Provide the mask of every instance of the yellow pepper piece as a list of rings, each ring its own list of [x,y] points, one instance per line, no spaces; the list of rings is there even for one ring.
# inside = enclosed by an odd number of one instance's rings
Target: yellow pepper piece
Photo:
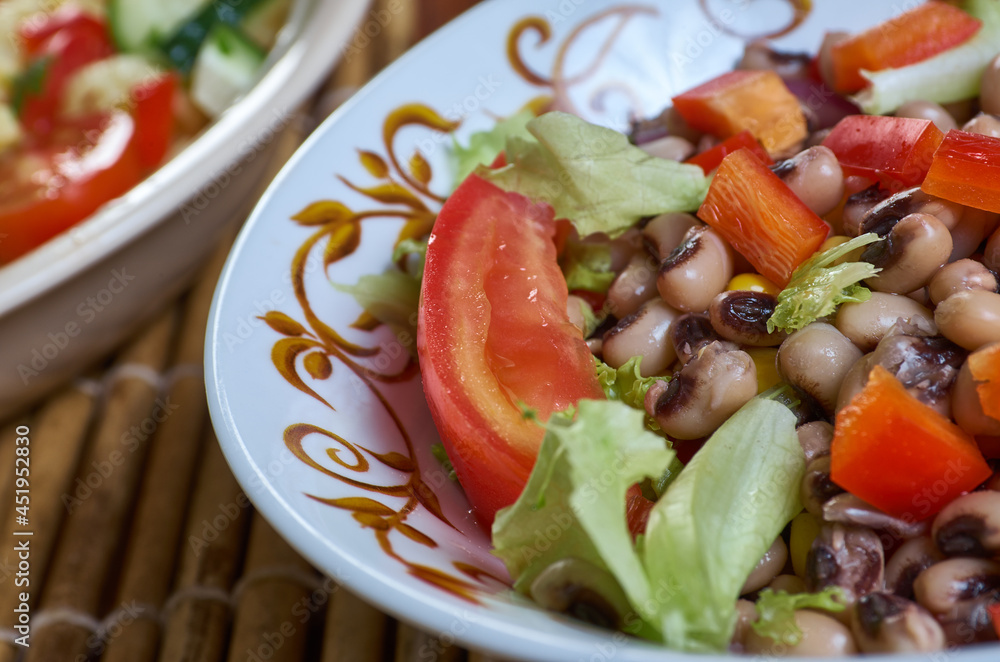
[[[795,574],[801,578],[806,578],[807,557],[814,541],[819,534],[821,526],[820,519],[807,512],[802,512],[792,520],[790,536],[790,552],[792,564]]]
[[[783,382],[777,368],[777,348],[765,347],[745,348],[745,350],[754,362],[756,369],[758,389],[759,394]]]
[[[727,291],[751,291],[769,294],[776,297],[782,289],[766,278],[758,274],[750,273],[738,274],[730,280],[727,286]]]

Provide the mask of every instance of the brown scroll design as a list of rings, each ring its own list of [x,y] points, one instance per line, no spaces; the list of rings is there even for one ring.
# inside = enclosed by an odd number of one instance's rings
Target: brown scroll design
[[[700,8],[717,29],[732,36],[750,41],[758,39],[768,39],[781,37],[797,29],[808,16],[812,9],[813,0],[784,0],[792,10],[791,18],[784,24],[760,33],[744,33],[733,29],[732,25],[733,21],[724,21],[721,13],[711,9],[710,0],[698,0]],[[746,11],[755,0],[742,0],[741,7],[737,7],[736,11]]]

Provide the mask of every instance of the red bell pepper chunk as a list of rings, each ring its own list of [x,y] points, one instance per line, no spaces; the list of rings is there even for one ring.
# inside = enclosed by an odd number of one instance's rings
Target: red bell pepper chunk
[[[442,441],[481,524],[489,526],[497,510],[514,502],[524,487],[544,435],[541,427],[523,417],[521,404],[536,410],[542,420],[584,398],[604,399],[583,334],[569,322],[566,309],[568,293],[553,240],[557,228],[549,205],[537,205],[519,194],[506,192],[472,174],[456,190],[441,209],[429,241],[418,320],[418,348],[425,395]]]
[[[821,143],[834,152],[846,176],[856,175],[877,181],[884,187],[892,191],[898,191],[918,185],[923,181],[930,167],[935,151],[944,139],[941,131],[929,120],[880,116],[854,115],[842,119]]]
[[[827,237],[830,227],[803,203],[787,185],[747,149],[743,148],[725,157],[718,169],[703,204],[698,211],[698,217],[714,228],[765,277],[782,287],[786,285],[794,269],[815,252]]]
[[[634,484],[626,491],[626,521],[633,540],[638,536],[645,533],[651,510],[656,503],[643,495],[639,484]]]
[[[926,193],[968,206],[994,212],[1000,212],[1000,139],[988,136],[951,129],[944,138],[934,155],[921,188]]]
[[[146,170],[154,169],[164,160],[173,141],[175,120],[174,99],[178,83],[177,73],[169,72],[138,85],[132,90],[133,106],[133,115],[135,119],[138,154],[141,166]]]
[[[864,501],[896,517],[917,521],[933,515],[954,499],[979,485],[992,474],[974,439],[933,409],[910,395],[900,382],[881,366],[876,366],[869,375],[867,385],[837,414],[834,437],[831,447],[831,480]]]
[[[979,349],[969,355],[968,364],[983,411],[986,415],[1000,422],[1000,341]]]
[[[998,637],[1000,637],[1000,602],[997,602],[988,606],[987,608],[993,623],[993,625]]]
[[[781,152],[797,144],[808,135],[806,120],[798,100],[789,90],[778,74],[773,71],[740,70],[727,73],[673,98],[674,109],[694,128],[725,139],[748,129],[770,153]]]
[[[958,8],[936,1],[930,1],[834,45],[831,50],[834,89],[841,93],[855,92],[867,86],[868,81],[861,76],[860,70],[876,71],[904,66],[924,60],[967,41],[981,28],[981,22]]]
[[[685,163],[697,165],[707,174],[716,169],[727,155],[741,148],[747,148],[766,165],[771,165],[775,162],[748,130],[744,130],[719,144],[688,159]]]

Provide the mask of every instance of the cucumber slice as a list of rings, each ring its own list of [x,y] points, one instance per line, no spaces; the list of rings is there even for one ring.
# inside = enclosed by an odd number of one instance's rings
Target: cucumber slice
[[[261,4],[254,7],[247,13],[243,21],[239,26],[246,35],[259,46],[268,51],[274,46],[277,35],[287,20],[292,0],[262,0]]]
[[[262,0],[214,0],[195,15],[181,25],[177,29],[161,46],[161,50],[177,69],[186,74],[191,72],[195,60],[203,44],[215,26],[222,24],[232,26],[240,25],[248,13],[261,4]]]
[[[119,49],[126,52],[145,51],[153,49],[173,34],[185,22],[211,4],[214,0],[109,0],[108,18],[112,36]]]
[[[218,116],[241,94],[249,88],[265,58],[265,52],[236,28],[220,22],[211,30],[194,63],[191,76],[191,97],[195,104],[210,116]]]

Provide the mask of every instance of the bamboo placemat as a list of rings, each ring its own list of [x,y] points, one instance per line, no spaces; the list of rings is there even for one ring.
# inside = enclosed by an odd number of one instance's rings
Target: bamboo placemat
[[[29,426],[31,443],[30,564],[31,627],[30,648],[17,645],[18,561],[15,515],[8,507],[0,515],[0,662],[126,662],[393,661],[490,662],[488,657],[452,646],[379,612],[313,569],[254,511],[225,462],[208,420],[202,371],[203,344],[211,298],[233,235],[222,244],[190,290],[123,346],[101,369],[83,376],[0,428],[0,503],[13,503],[15,489],[13,468],[18,426]],[[284,133],[272,176],[322,118],[412,44],[473,4],[476,0],[377,0],[364,20],[379,22],[379,35],[353,51]]]

